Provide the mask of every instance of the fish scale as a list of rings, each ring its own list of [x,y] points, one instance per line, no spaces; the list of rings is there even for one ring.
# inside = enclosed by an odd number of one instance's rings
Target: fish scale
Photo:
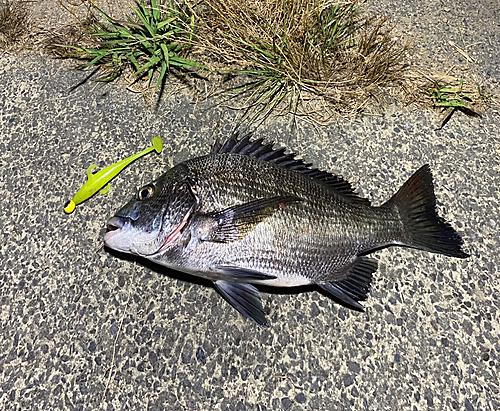
[[[401,245],[461,258],[468,256],[461,250],[462,240],[452,227],[437,215],[431,174],[428,166],[422,166],[390,200],[378,207],[371,206],[368,200],[359,197],[348,182],[337,176],[317,169],[281,149],[276,150],[261,139],[254,141],[248,136],[233,136],[223,143],[216,143],[210,154],[185,161],[169,170],[153,182],[140,189],[138,194],[109,220],[104,242],[110,248],[144,257],[167,267],[211,280],[223,297],[241,313],[261,325],[267,325],[259,291],[254,285],[285,287],[316,284],[336,300],[352,309],[363,310],[360,301],[367,299],[373,274],[377,269],[377,261],[365,255],[383,247]]]

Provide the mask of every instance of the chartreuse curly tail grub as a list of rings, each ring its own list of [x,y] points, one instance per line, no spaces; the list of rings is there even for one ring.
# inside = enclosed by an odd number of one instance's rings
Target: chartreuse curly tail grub
[[[149,148],[107,167],[93,175],[92,170],[98,166],[94,163],[87,169],[88,180],[75,195],[72,200],[65,205],[64,211],[69,214],[73,212],[76,205],[81,203],[91,197],[99,191],[104,195],[108,192],[110,187],[108,183],[122,171],[127,166],[132,162],[154,150],[159,154],[162,150],[162,141],[160,137],[154,137],[152,141],[153,145]]]

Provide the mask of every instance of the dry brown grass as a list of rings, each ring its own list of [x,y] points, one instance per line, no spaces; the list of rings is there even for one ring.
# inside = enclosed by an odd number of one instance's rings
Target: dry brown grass
[[[387,21],[366,15],[360,10],[364,2],[360,0],[342,1],[308,0],[257,0],[250,3],[239,0],[205,0],[200,7],[193,7],[200,21],[198,47],[201,53],[210,53],[210,59],[219,70],[248,75],[248,84],[235,90],[236,95],[246,94],[246,98],[240,106],[249,108],[252,117],[270,112],[290,112],[312,118],[317,122],[331,121],[331,116],[358,113],[382,94],[382,90],[400,84],[405,67],[403,61],[407,47],[393,39]]]
[[[15,51],[23,48],[26,38],[30,35],[31,25],[30,13],[26,1],[12,0],[1,0],[0,7],[0,49],[10,51]]]
[[[98,21],[95,10],[95,5],[93,0],[79,0],[75,2],[64,0],[59,0],[60,7],[67,12],[67,15],[71,16],[70,21],[63,25],[45,30],[43,35],[40,40],[43,49],[55,58],[76,58],[73,47],[94,47],[98,46],[99,40],[92,37],[92,33],[95,32],[95,28],[98,24]]]

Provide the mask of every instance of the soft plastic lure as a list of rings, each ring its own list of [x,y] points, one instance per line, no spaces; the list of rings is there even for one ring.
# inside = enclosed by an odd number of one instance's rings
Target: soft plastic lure
[[[76,205],[85,201],[99,191],[103,194],[106,194],[110,188],[109,182],[115,177],[127,166],[132,162],[154,150],[159,154],[162,150],[162,141],[160,137],[154,137],[152,141],[153,145],[149,148],[107,167],[93,175],[92,170],[98,166],[94,163],[87,169],[88,180],[75,195],[72,200],[65,205],[64,211],[69,214],[73,212]]]

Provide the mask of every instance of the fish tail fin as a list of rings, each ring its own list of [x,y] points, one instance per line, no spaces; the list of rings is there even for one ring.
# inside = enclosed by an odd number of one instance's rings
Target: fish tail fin
[[[395,205],[399,211],[404,222],[406,235],[403,241],[403,245],[458,258],[465,258],[470,256],[462,250],[463,240],[455,230],[442,217],[438,216],[436,209],[436,200],[432,176],[429,165],[424,165],[412,175],[409,179],[400,189],[386,204]]]

